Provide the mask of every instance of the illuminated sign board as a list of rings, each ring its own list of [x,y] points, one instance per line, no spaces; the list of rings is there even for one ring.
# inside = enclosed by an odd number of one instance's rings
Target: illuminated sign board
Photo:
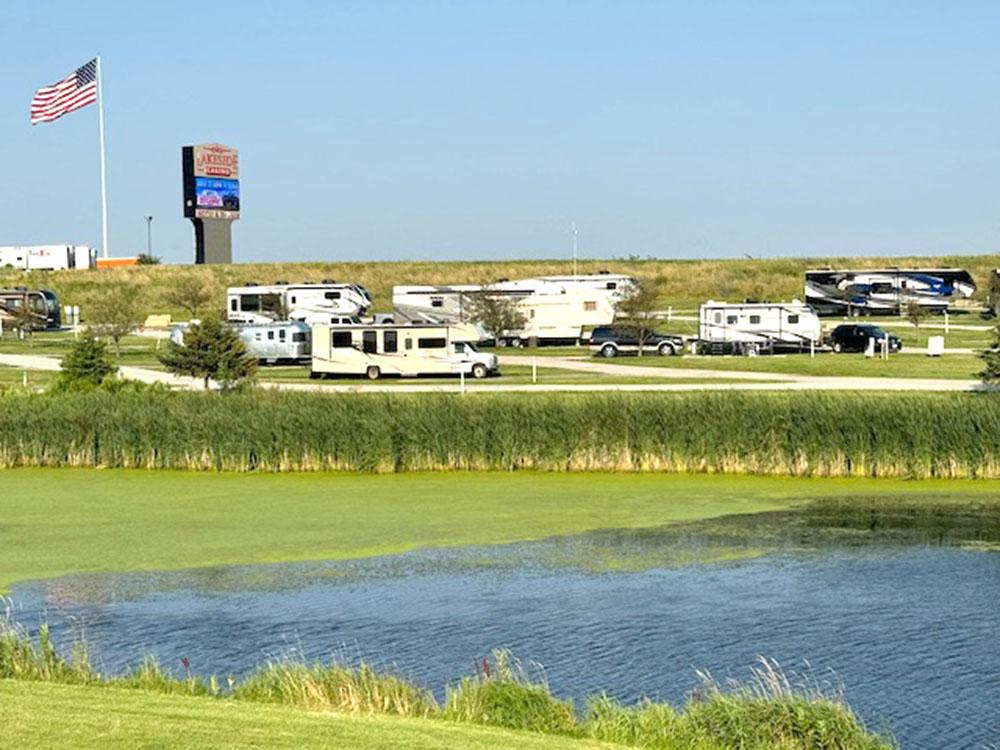
[[[220,144],[201,144],[182,148],[184,217],[200,219],[234,220],[239,218],[240,205],[239,162],[238,149]]]

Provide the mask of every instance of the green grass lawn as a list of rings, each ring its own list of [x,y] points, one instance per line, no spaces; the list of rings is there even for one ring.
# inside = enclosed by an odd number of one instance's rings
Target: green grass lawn
[[[3,708],[3,725],[0,729],[0,746],[8,748],[71,748],[85,749],[190,748],[235,749],[252,748],[336,748],[429,750],[436,748],[555,750],[584,750],[616,747],[598,742],[427,719],[414,719],[383,716],[351,716],[309,711],[294,707],[246,703],[202,697],[163,695],[136,690],[97,687],[85,687],[0,679],[0,704]]]
[[[789,508],[810,498],[875,493],[916,498],[946,494],[959,500],[996,495],[996,485],[990,482],[799,479],[665,474],[421,473],[390,475],[316,474],[219,474],[184,472],[65,469],[19,469],[0,471],[0,591],[18,581],[82,572],[172,569],[246,563],[349,558],[394,553],[424,547],[506,543],[601,529],[654,527],[669,523]]]
[[[7,388],[20,388],[26,385],[30,389],[37,390],[45,388],[55,376],[54,373],[46,371],[28,370],[0,365],[0,389]]]

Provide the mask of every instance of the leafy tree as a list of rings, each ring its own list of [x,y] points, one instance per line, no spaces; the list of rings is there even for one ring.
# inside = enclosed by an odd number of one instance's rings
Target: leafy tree
[[[87,308],[87,319],[89,326],[97,335],[109,338],[113,343],[116,355],[120,357],[120,339],[139,328],[143,318],[143,308],[138,286],[128,284],[117,284],[105,287],[100,294],[90,298]]]
[[[987,305],[991,313],[996,317],[1000,317],[1000,269],[995,269],[990,273],[989,280],[989,284],[987,292]]]
[[[246,348],[235,331],[214,316],[199,323],[192,324],[184,331],[184,343],[180,345],[170,342],[166,351],[158,356],[170,373],[202,378],[206,389],[210,387],[210,381],[215,380],[222,390],[229,390],[251,380],[256,372],[256,361],[247,354]]]
[[[178,279],[171,288],[166,291],[165,298],[166,302],[173,307],[182,309],[189,313],[191,318],[197,318],[200,311],[204,309],[211,303],[214,296],[214,290],[210,284],[198,275],[187,275]]]
[[[635,336],[638,342],[638,356],[642,356],[645,340],[655,329],[656,314],[659,304],[659,288],[654,284],[637,280],[619,299],[615,305],[616,321],[616,327],[623,329]]]
[[[59,378],[60,384],[71,386],[99,386],[119,370],[109,359],[106,343],[98,339],[89,329],[76,341],[61,362],[61,372]]]
[[[995,384],[1000,383],[1000,325],[998,325],[994,332],[994,339],[990,347],[982,351],[978,355],[984,362],[984,369],[980,372],[980,376],[983,382],[989,384]]]
[[[138,265],[157,265],[161,264],[161,257],[146,253],[142,253],[137,256]]]
[[[486,331],[496,339],[498,344],[504,331],[515,331],[524,327],[526,320],[524,314],[520,311],[516,299],[498,292],[492,284],[483,285],[482,290],[466,293],[467,303],[464,313],[467,320],[481,324]]]
[[[19,338],[30,337],[36,328],[43,328],[44,323],[40,315],[33,310],[30,305],[28,295],[26,294],[20,299],[19,304],[12,305],[12,309],[7,309],[8,318],[10,327],[17,332]]]
[[[926,309],[915,300],[909,300],[906,305],[904,310],[906,319],[917,329],[925,317],[927,313]]]

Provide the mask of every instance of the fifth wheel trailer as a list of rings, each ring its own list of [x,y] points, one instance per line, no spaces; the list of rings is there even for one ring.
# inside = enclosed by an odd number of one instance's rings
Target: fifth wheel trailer
[[[302,321],[309,324],[338,323],[344,319],[364,315],[372,305],[371,296],[364,286],[357,284],[328,282],[291,284],[284,281],[269,285],[249,284],[239,287],[227,288],[227,319],[229,323],[260,324],[284,320]]]
[[[899,313],[913,302],[930,311],[945,312],[954,300],[971,298],[977,287],[969,272],[963,269],[945,268],[884,268],[880,269],[822,269],[805,271],[805,290],[806,300],[820,315],[868,314],[890,314]]]
[[[797,300],[780,303],[759,302],[731,303],[709,301],[701,306],[699,312],[699,334],[698,349],[705,354],[752,353],[787,351],[804,351],[819,344],[821,339],[821,325],[814,308]]]
[[[502,280],[490,285],[462,284],[436,286],[424,285],[394,286],[393,291],[393,306],[397,320],[426,323],[482,323],[473,319],[469,308],[477,294],[512,299],[525,321],[521,329],[495,332],[482,330],[482,338],[494,338],[499,346],[521,346],[529,343],[550,344],[578,343],[586,330],[613,323],[616,302],[634,283],[634,278],[624,275],[600,273],[595,274],[539,277],[512,281]]]

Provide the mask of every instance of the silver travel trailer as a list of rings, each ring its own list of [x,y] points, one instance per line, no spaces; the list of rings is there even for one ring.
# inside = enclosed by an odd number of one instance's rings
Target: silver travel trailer
[[[954,300],[969,298],[976,290],[976,285],[969,272],[963,269],[916,269],[885,268],[852,270],[830,269],[808,270],[805,274],[805,299],[822,315],[879,314],[892,314],[900,312],[913,301],[932,312],[945,312]]]
[[[412,377],[430,375],[456,376],[463,373],[477,379],[500,373],[496,356],[479,352],[468,339],[471,329],[467,326],[451,326],[427,324],[371,324],[350,326],[317,325],[313,327],[312,363],[310,377],[339,376],[364,376],[373,381],[385,375]]]
[[[821,341],[821,325],[814,308],[797,300],[785,303],[756,302],[730,303],[710,301],[700,306],[698,350],[704,354],[750,354],[786,351],[807,351]]]
[[[264,324],[232,325],[246,347],[248,354],[262,363],[268,364],[291,363],[307,363],[311,355],[311,329],[308,324],[297,321],[285,321]],[[180,346],[184,346],[184,335],[187,325],[178,325],[171,328],[170,340]]]
[[[341,322],[345,318],[352,318],[366,314],[372,303],[371,296],[363,286],[356,284],[340,284],[331,282],[292,284],[282,282],[270,285],[251,284],[227,288],[227,319],[230,323],[261,324],[279,320],[301,321],[310,324]]]
[[[635,281],[626,275],[600,273],[586,275],[550,276],[511,281],[502,280],[490,285],[462,284],[439,286],[420,285],[398,286],[393,287],[393,304],[396,320],[425,323],[482,323],[471,319],[470,305],[477,294],[506,297],[514,300],[525,321],[522,329],[492,332],[482,329],[481,339],[494,338],[499,346],[520,346],[530,343],[546,344],[577,343],[583,338],[584,331],[611,323],[614,318],[616,301]]]

